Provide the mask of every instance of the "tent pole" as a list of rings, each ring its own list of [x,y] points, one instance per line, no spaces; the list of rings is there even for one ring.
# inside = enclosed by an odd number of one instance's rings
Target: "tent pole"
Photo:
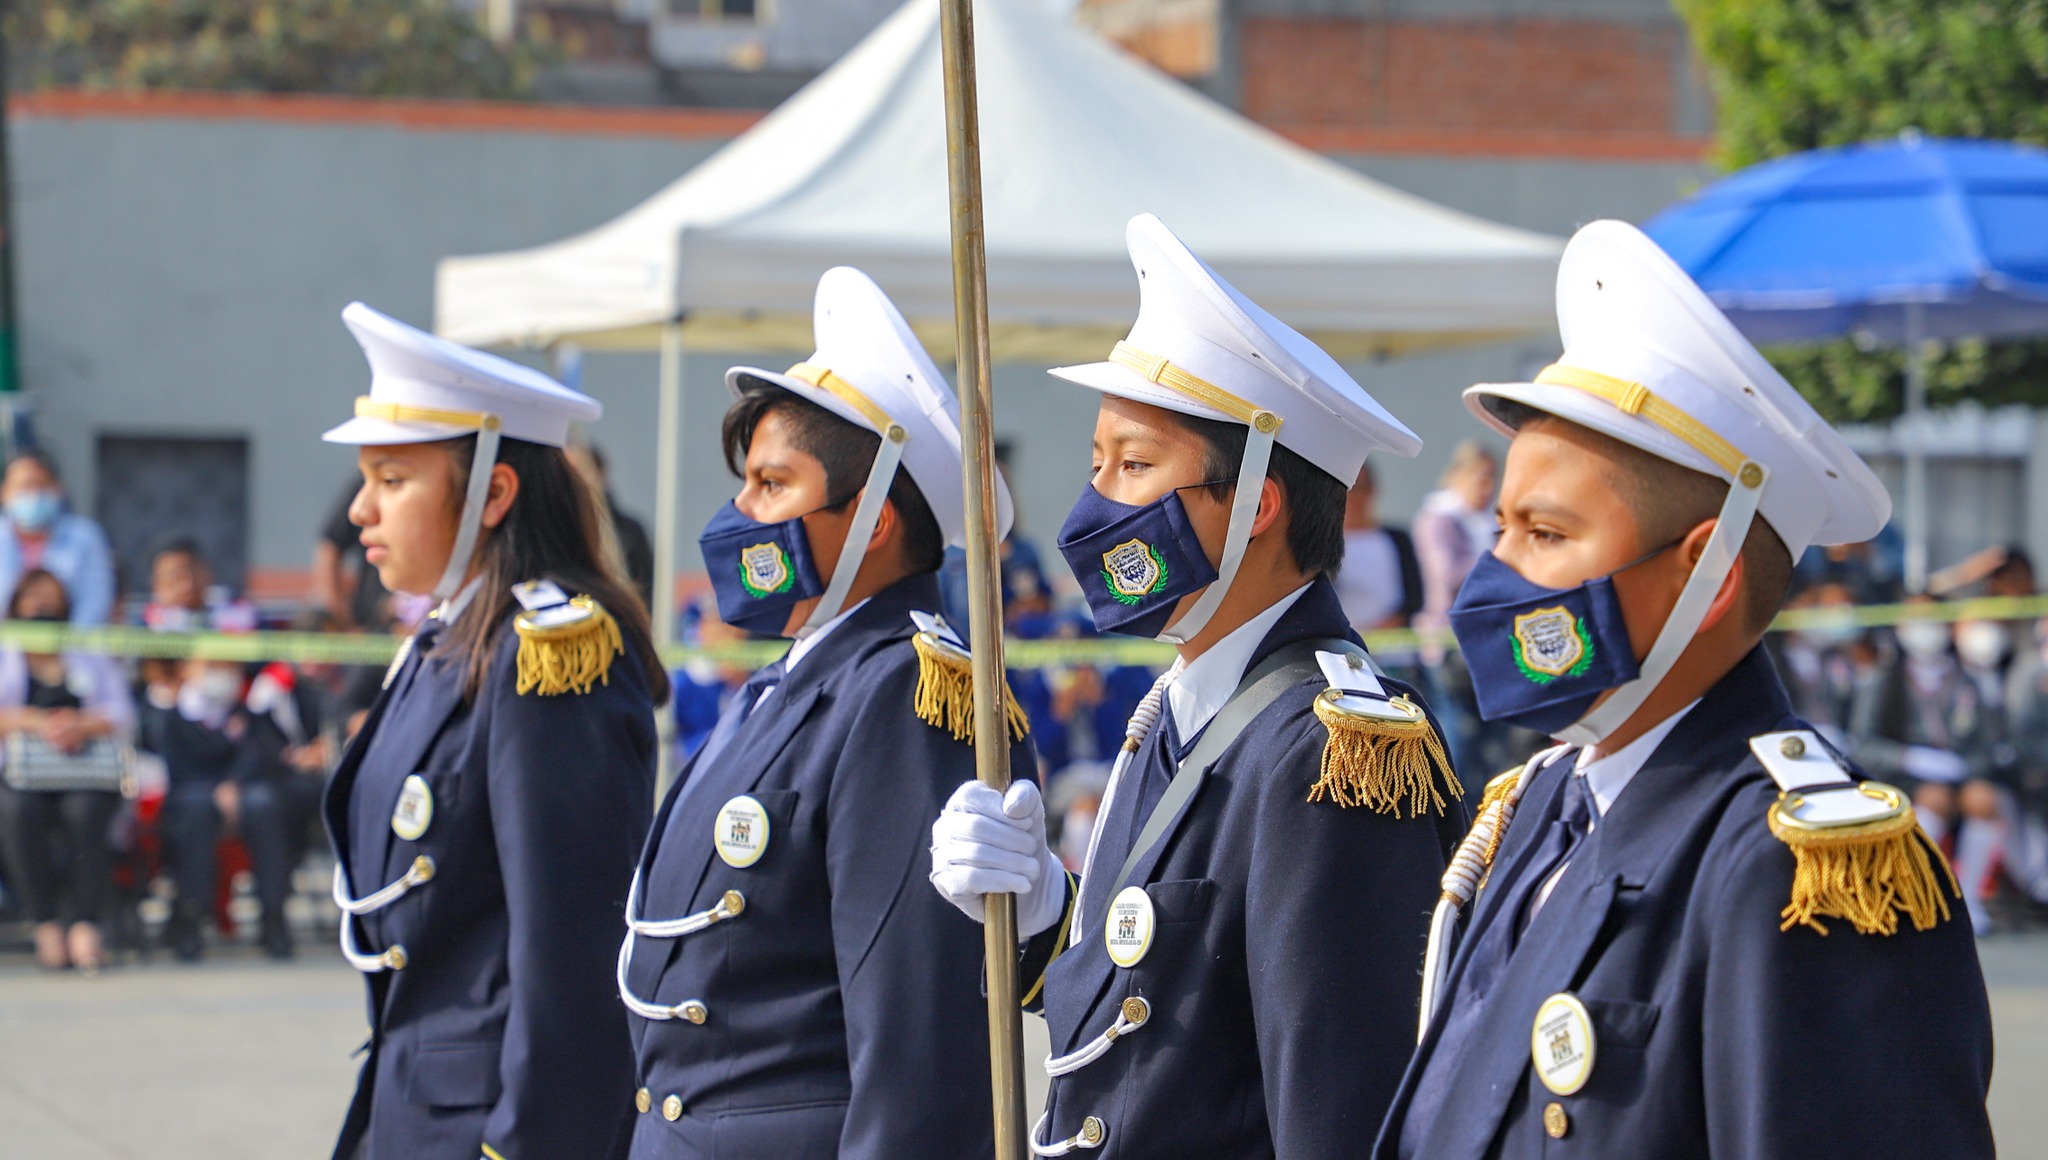
[[[1926,361],[1923,303],[1909,302],[1905,311],[1906,371],[1904,407],[1905,429],[1905,534],[1904,579],[1907,592],[1917,594],[1925,591],[1929,562],[1929,544],[1926,445]]]
[[[1010,782],[1002,612],[997,569],[1000,533],[994,487],[992,393],[972,0],[942,0],[940,34],[945,98],[956,347],[956,374],[963,430],[970,643],[973,661],[975,755],[978,779],[1001,792]],[[985,971],[996,1160],[1022,1160],[1026,1157],[1023,1070],[1015,901],[1012,895],[988,895],[985,907]]]
[[[654,546],[655,554],[651,617],[652,633],[658,649],[676,642],[675,576],[675,525],[678,515],[680,478],[680,444],[683,415],[682,394],[685,362],[681,319],[665,323],[661,329],[657,430],[657,478]],[[661,734],[657,774],[657,796],[664,794],[675,776],[673,703],[658,707],[657,720]]]

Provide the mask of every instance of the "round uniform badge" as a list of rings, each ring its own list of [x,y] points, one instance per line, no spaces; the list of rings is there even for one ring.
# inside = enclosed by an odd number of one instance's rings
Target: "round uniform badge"
[[[1592,1020],[1585,1005],[1573,994],[1561,992],[1549,997],[1540,1005],[1532,1027],[1531,1042],[1532,1062],[1538,1076],[1547,1089],[1556,1095],[1569,1096],[1581,1090],[1588,1080],[1595,1063],[1596,1043]]]
[[[759,861],[766,849],[770,834],[770,822],[765,810],[758,801],[750,796],[742,795],[731,799],[721,807],[714,821],[714,844],[719,856],[727,865],[737,868],[748,868]]]
[[[1105,922],[1104,940],[1108,955],[1117,966],[1127,968],[1134,966],[1146,955],[1153,937],[1154,923],[1154,909],[1149,895],[1142,886],[1130,886],[1118,893],[1110,904]]]
[[[391,828],[396,836],[407,841],[417,841],[427,830],[433,817],[434,803],[432,792],[426,780],[418,773],[405,779],[391,818]]]

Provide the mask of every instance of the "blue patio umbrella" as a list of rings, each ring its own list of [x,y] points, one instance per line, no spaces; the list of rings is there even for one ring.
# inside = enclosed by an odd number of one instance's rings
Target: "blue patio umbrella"
[[[1768,161],[1724,178],[1659,214],[1644,227],[1754,342],[1783,342],[1848,336],[1907,349],[1905,522],[1908,584],[1917,590],[1926,577],[1925,339],[1962,337],[2011,338],[2048,334],[2048,150],[1997,141],[1925,138],[1910,130],[1896,139],[1814,151]]]

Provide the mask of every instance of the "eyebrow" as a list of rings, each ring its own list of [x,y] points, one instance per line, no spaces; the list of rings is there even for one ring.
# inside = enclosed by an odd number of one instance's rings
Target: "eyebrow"
[[[1583,518],[1580,513],[1573,509],[1558,503],[1537,499],[1518,502],[1512,510],[1512,514],[1525,519],[1534,516],[1549,516],[1571,522],[1578,522]],[[1497,520],[1504,522],[1510,511],[1506,507],[1497,506],[1495,513]]]

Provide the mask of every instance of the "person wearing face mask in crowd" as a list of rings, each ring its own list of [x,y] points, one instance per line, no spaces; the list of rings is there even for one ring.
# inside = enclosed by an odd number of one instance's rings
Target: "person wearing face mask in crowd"
[[[203,957],[205,924],[213,911],[217,882],[216,848],[223,831],[236,831],[244,824],[242,784],[257,771],[244,745],[250,721],[241,704],[245,675],[235,662],[190,660],[153,667],[139,716],[138,745],[163,759],[169,781],[159,820],[176,895],[167,933],[176,958],[191,963]],[[283,924],[282,909],[265,915],[265,928]],[[273,819],[261,818],[257,824],[265,828]]]
[[[37,961],[48,970],[72,967],[87,975],[98,970],[103,958],[100,928],[107,918],[115,881],[108,829],[123,803],[119,792],[100,789],[17,789],[0,775],[0,858],[6,877],[33,922]],[[57,753],[77,754],[96,738],[125,736],[134,729],[135,711],[126,676],[115,659],[98,655],[30,653],[9,645],[0,654],[0,760],[17,734],[32,736]],[[69,600],[61,582],[49,571],[34,568],[20,578],[5,609],[9,619],[62,624],[70,618]]]
[[[814,303],[815,355],[785,371],[732,367],[722,450],[741,488],[706,526],[699,542],[725,625],[794,639],[787,653],[741,685],[660,805],[629,894],[616,975],[636,1049],[634,1158],[727,1156],[964,1159],[988,1156],[992,1146],[981,934],[924,886],[925,826],[957,783],[974,775],[970,661],[956,631],[937,618],[942,551],[967,537],[956,398],[895,307],[864,272],[839,266],[821,276]],[[1030,785],[1035,760],[1013,700],[1011,768],[1019,785]],[[995,534],[1009,530],[1011,499],[997,477]]]
[[[1970,620],[1957,623],[1926,617],[1906,619],[1894,629],[1899,655],[1858,704],[1851,730],[1850,754],[1872,774],[1908,788],[1923,827],[1935,843],[1951,853],[1973,925],[1980,934],[1989,932],[1992,921],[1983,896],[1997,852],[1995,779],[2009,778],[2018,761],[2004,711],[2008,630],[1998,621]],[[1927,595],[1907,600],[1909,607],[1933,609],[1940,603]]]
[[[1016,894],[1027,1003],[1042,1004],[1051,1035],[1049,1104],[1030,1132],[1038,1156],[1315,1158],[1352,1155],[1385,1107],[1412,1041],[1410,988],[1445,859],[1464,831],[1464,816],[1441,736],[1413,689],[1380,676],[1351,628],[1330,576],[1342,559],[1345,493],[1371,450],[1412,457],[1422,442],[1318,347],[1233,289],[1150,214],[1126,228],[1141,297],[1137,322],[1105,361],[1052,372],[1102,396],[1093,441],[1093,475],[1057,539],[1101,630],[1173,642],[1179,657],[1139,704],[1109,777],[1078,881],[1046,845],[1046,812],[1033,786],[961,785],[932,827],[931,882],[952,903],[979,920],[987,892]]]
[[[1807,590],[1787,605],[1807,613],[1810,619],[1797,630],[1769,635],[1765,646],[1773,651],[1796,713],[1838,747],[1849,746],[1849,732],[1857,703],[1886,671],[1870,633],[1856,622],[1853,591],[1844,583],[1828,581]]]
[[[0,476],[0,591],[11,592],[25,571],[40,568],[56,576],[71,598],[71,624],[85,626],[108,624],[113,611],[115,582],[111,553],[105,534],[96,521],[66,509],[64,491],[53,460],[44,452],[33,450],[17,453]]]
[[[1792,1160],[1897,1155],[1989,1160],[1990,1013],[1969,927],[1954,911],[1955,886],[1901,791],[1867,780],[1794,712],[1760,642],[1787,594],[1795,556],[1810,544],[1865,540],[1885,525],[1891,503],[1871,471],[1656,245],[1633,226],[1606,220],[1581,229],[1566,247],[1557,279],[1563,355],[1528,382],[1473,386],[1465,399],[1484,422],[1511,437],[1500,500],[1501,538],[1475,567],[1450,614],[1485,716],[1525,724],[1561,741],[1488,786],[1487,804],[1449,875],[1423,978],[1424,1035],[1370,1156],[1378,1160],[1693,1157]]]

